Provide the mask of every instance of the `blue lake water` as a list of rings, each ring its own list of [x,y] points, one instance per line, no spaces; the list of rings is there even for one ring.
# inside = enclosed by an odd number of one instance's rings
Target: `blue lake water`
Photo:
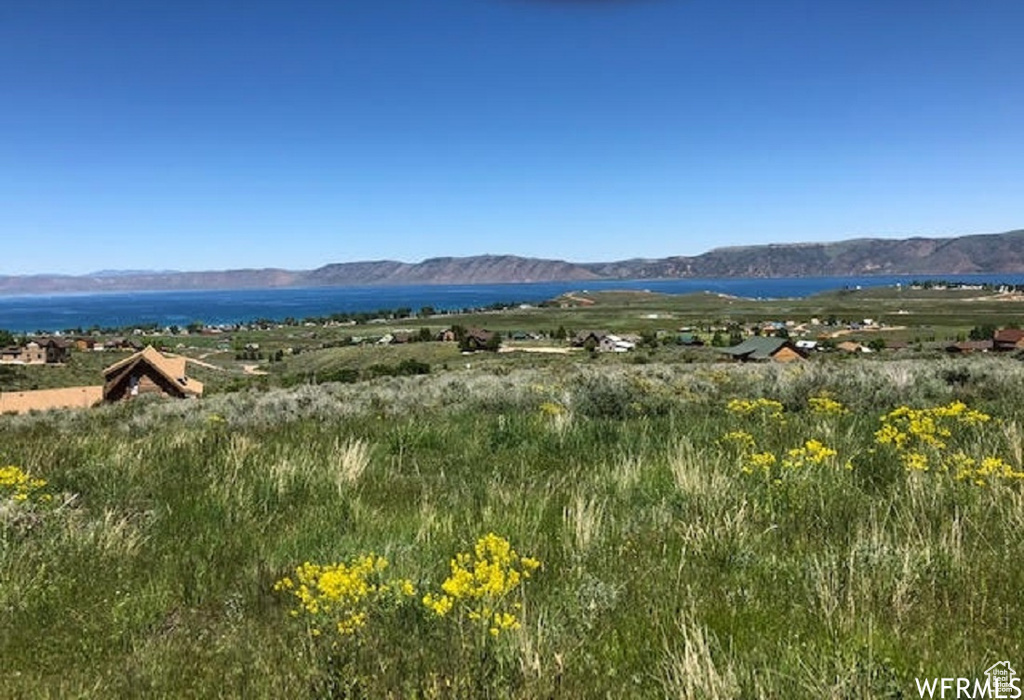
[[[121,327],[137,324],[183,325],[196,321],[212,324],[244,322],[262,318],[275,320],[384,309],[433,307],[438,310],[455,310],[508,302],[536,303],[573,290],[635,289],[674,294],[707,291],[754,298],[793,298],[841,288],[906,284],[915,280],[942,278],[951,282],[1024,284],[1024,274],[982,275],[908,275],[902,276],[745,279],[741,278],[650,280],[584,282],[580,281],[481,285],[424,285],[373,287],[322,287],[314,288],[136,292],[119,293],[0,296],[0,328],[16,332],[50,331],[92,326]]]

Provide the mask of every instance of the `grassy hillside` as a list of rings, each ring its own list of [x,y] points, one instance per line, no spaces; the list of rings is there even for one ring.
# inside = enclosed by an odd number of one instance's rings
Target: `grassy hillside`
[[[1018,362],[979,357],[969,362],[884,362],[803,367],[646,365],[591,368],[562,364],[532,369],[476,368],[459,372],[216,396],[193,402],[143,401],[78,413],[0,418],[0,465],[15,465],[44,482],[19,480],[11,469],[0,482],[1,697],[811,697],[895,697],[912,695],[916,676],[978,675],[997,660],[1022,658],[1024,526],[1020,408],[1024,371]],[[885,416],[902,405],[932,411]],[[504,537],[519,554],[498,553]]]

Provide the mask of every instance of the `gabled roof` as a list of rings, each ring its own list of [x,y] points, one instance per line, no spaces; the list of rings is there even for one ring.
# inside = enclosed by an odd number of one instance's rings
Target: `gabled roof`
[[[186,358],[181,356],[168,357],[162,354],[151,346],[147,346],[141,351],[133,354],[111,365],[103,370],[103,375],[108,384],[115,382],[130,368],[142,362],[146,363],[171,382],[180,388],[183,393],[201,395],[203,391],[202,383],[186,377]]]
[[[589,338],[593,337],[595,341],[600,342],[603,338],[609,334],[609,332],[605,330],[579,330],[574,337],[574,342],[582,343],[586,342]]]
[[[488,343],[494,336],[494,332],[477,328],[470,328],[465,331],[465,337],[468,339],[473,339],[480,343]]]
[[[768,360],[783,347],[793,347],[787,339],[775,337],[754,336],[746,339],[737,346],[722,349],[721,351],[735,357],[757,360]]]

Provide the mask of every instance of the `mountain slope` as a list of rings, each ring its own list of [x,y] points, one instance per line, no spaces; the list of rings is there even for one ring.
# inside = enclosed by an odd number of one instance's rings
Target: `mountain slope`
[[[330,264],[313,270],[297,271],[276,268],[193,272],[125,272],[109,271],[83,276],[40,275],[26,276],[0,276],[0,294],[21,294],[165,290],[269,288],[311,286],[514,283],[520,282],[699,277],[851,276],[901,274],[1024,273],[1024,229],[1005,233],[972,235],[953,238],[855,239],[832,243],[779,244],[717,248],[700,255],[581,264],[508,255],[486,255],[456,258],[439,256],[415,264],[388,260]]]

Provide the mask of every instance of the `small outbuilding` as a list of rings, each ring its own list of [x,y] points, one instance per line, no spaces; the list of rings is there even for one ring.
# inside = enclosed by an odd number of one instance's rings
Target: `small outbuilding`
[[[104,377],[103,400],[110,402],[128,399],[144,394],[156,394],[176,398],[188,398],[201,396],[203,392],[203,384],[186,376],[186,358],[179,356],[166,357],[150,345],[142,350],[106,368],[103,372]]]

